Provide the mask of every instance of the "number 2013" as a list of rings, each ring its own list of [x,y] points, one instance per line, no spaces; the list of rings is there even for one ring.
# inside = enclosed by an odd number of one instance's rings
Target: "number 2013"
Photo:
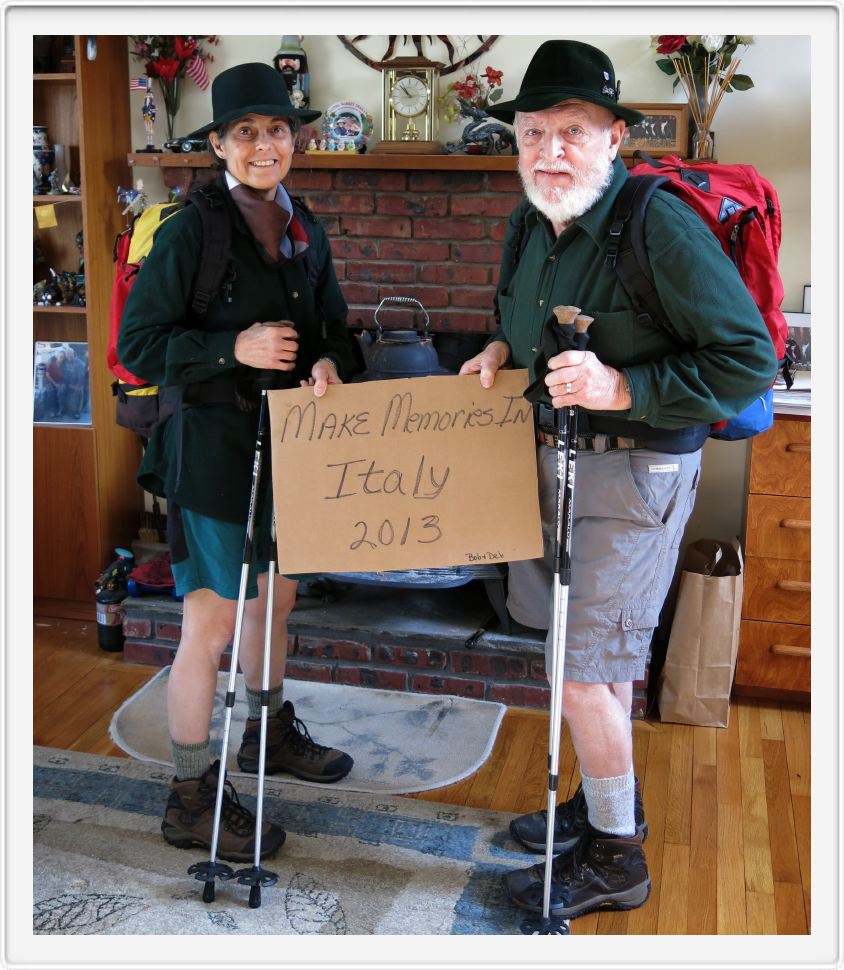
[[[350,550],[356,550],[364,546],[372,548],[392,546],[396,541],[401,547],[411,541],[421,544],[435,543],[442,535],[438,515],[425,515],[418,521],[409,516],[396,527],[390,519],[384,519],[376,529],[364,521],[356,522],[354,528],[360,532],[350,545]]]

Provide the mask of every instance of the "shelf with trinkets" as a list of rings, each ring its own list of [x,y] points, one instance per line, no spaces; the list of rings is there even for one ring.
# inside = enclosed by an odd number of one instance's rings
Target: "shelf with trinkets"
[[[143,495],[134,478],[141,453],[138,438],[115,424],[111,377],[105,365],[113,271],[112,253],[115,237],[125,224],[114,192],[127,173],[125,151],[131,146],[127,98],[128,70],[125,36],[101,35],[94,37],[35,37],[33,53],[33,126],[43,130],[43,140],[33,138],[33,286],[65,274],[74,278],[79,306],[69,301],[33,303],[33,343],[84,349],[89,366],[87,399],[83,400],[88,419],[39,412],[36,395],[38,354],[33,347],[33,537],[34,559],[33,591],[39,613],[51,616],[96,617],[92,583],[118,547],[127,544],[137,532],[143,513]],[[63,174],[49,183],[45,163]],[[36,144],[46,152],[36,165]]]

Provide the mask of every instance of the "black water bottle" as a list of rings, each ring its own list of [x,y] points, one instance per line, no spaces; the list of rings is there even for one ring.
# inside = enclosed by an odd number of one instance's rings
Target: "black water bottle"
[[[124,585],[123,588],[115,588],[101,587],[97,589],[96,596],[97,626],[98,643],[103,650],[111,652],[119,652],[123,650],[124,642],[123,625],[124,609],[122,604],[127,595],[127,590]]]
[[[98,644],[104,650],[110,652],[119,652],[123,650],[124,642],[123,625],[124,611],[123,602],[128,594],[127,577],[134,564],[133,554],[123,549],[116,549],[118,559],[109,565],[98,579],[95,586],[96,592],[95,598],[96,604]]]

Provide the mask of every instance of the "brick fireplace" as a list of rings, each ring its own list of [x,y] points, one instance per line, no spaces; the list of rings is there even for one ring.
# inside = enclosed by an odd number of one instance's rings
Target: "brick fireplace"
[[[285,186],[308,203],[328,232],[338,278],[349,308],[349,326],[373,330],[375,309],[385,296],[413,296],[427,309],[432,334],[459,334],[479,341],[494,329],[493,298],[508,215],[522,197],[514,156],[330,155],[296,155]],[[466,641],[492,610],[478,582],[457,590],[442,590],[439,596],[458,595],[465,604],[482,599],[475,613],[466,605],[466,618],[434,630],[426,628],[426,606],[392,606],[393,591],[383,592],[382,610],[373,610],[373,622],[350,630],[343,606],[321,618],[298,608],[291,619],[289,677],[424,693],[449,693],[531,708],[548,708],[550,696],[540,635],[486,634],[468,648]],[[127,600],[125,659],[136,662],[171,664],[181,629],[181,605],[160,597]],[[634,717],[645,716],[647,679],[634,685]],[[400,630],[391,622],[409,610],[408,625]],[[166,164],[188,166],[189,159],[174,158]],[[366,598],[362,591],[351,599]]]
[[[381,299],[387,296],[415,296],[429,312],[431,332],[485,333],[494,329],[492,305],[507,217],[522,196],[514,157],[454,156],[365,156],[344,157],[296,155],[293,168],[285,182],[292,193],[302,197],[321,220],[329,236],[338,277],[349,308],[349,324],[353,327],[373,328],[373,313]]]

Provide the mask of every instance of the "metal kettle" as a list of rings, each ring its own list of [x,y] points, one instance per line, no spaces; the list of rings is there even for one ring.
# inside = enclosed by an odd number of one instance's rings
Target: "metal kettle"
[[[453,374],[453,372],[441,366],[432,339],[428,334],[429,316],[420,301],[412,297],[402,296],[390,296],[382,299],[375,312],[376,333],[374,337],[367,330],[361,335],[360,342],[367,368],[355,381],[379,380]],[[425,316],[421,333],[414,329],[385,329],[379,317],[386,310],[411,308],[418,309]]]

